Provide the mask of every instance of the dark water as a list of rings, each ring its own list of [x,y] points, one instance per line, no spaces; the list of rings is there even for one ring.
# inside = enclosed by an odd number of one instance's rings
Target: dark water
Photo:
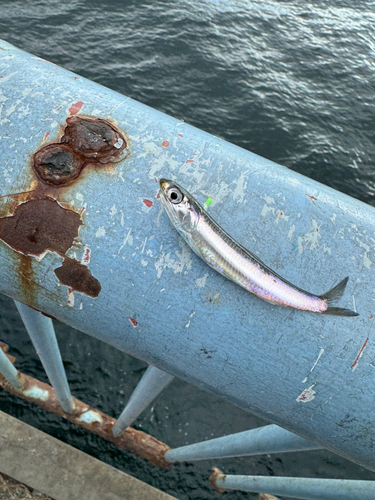
[[[28,0],[8,2],[0,0],[0,37],[19,47],[120,92],[375,206],[375,175],[373,165],[375,154],[375,2],[318,1],[202,1],[144,2],[115,0],[85,1]],[[209,469],[213,464],[230,473],[369,479],[375,479],[375,475],[327,452],[315,452],[177,465],[169,471],[161,471],[132,456],[119,452],[102,440],[20,401],[0,393],[2,409],[119,468],[182,499],[212,499],[218,497],[208,486]],[[117,416],[145,368],[144,364],[58,323],[57,330],[73,394],[108,413]],[[158,400],[136,423],[138,427],[175,446],[261,425],[263,421],[176,380]],[[0,304],[0,338],[13,346],[20,370],[42,379],[44,375],[10,300],[2,297]],[[254,498],[250,495],[234,492],[226,495],[229,499]]]

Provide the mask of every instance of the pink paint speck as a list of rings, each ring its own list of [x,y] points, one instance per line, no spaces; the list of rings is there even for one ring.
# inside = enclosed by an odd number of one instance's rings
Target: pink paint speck
[[[179,137],[183,137],[183,134],[179,134],[181,133],[177,134]]]
[[[185,163],[194,163],[194,160],[189,159],[188,161],[187,159]]]
[[[164,147],[169,147],[170,144],[169,141],[165,140],[163,141],[162,141],[161,145]]]
[[[153,202],[152,201],[147,199],[143,199],[143,203],[149,208],[151,208],[153,206]]]
[[[74,80],[78,80],[80,78],[78,77],[73,77]]]
[[[363,354],[363,352],[368,342],[369,338],[367,337],[358,354],[353,364],[351,365],[352,371],[355,371],[358,365],[358,363]]]
[[[48,137],[50,134],[50,133],[51,132],[47,131],[44,136],[43,141],[45,141]]]
[[[56,111],[58,111],[62,109],[61,105],[60,107],[58,107]]]
[[[81,109],[84,104],[82,101],[80,101],[78,102],[73,104],[68,110],[70,115],[74,115],[78,113]]]
[[[310,195],[306,195],[310,200],[314,200],[317,201],[317,198],[314,197]]]
[[[156,184],[158,182],[156,178],[154,178]]]
[[[156,197],[158,200],[160,198],[160,194],[158,193]]]
[[[370,319],[373,319],[374,316],[371,314]]]
[[[134,328],[135,328],[138,326],[138,322],[134,319],[136,318],[132,318],[130,317],[127,319],[129,319]]]
[[[90,260],[90,254],[91,252],[89,248],[86,248],[83,256],[82,263],[86,265],[89,264]]]

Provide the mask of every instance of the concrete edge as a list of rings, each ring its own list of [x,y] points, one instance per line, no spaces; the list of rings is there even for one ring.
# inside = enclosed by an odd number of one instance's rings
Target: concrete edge
[[[80,500],[85,497],[94,500],[177,500],[177,499],[131,476],[56,439],[5,413],[0,411],[0,471],[9,476],[57,500]]]

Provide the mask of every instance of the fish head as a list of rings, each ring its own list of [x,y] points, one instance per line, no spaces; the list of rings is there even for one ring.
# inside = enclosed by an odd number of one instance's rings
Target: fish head
[[[172,223],[182,236],[186,238],[196,227],[198,223],[201,211],[201,207],[187,191],[174,181],[163,178],[159,180],[160,186],[160,197],[163,204]]]

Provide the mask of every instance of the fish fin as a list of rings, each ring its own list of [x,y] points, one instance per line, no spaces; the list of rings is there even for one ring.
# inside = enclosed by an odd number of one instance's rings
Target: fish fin
[[[358,316],[358,313],[349,309],[342,308],[336,307],[331,307],[332,304],[341,298],[344,292],[349,279],[349,277],[348,276],[330,290],[324,294],[319,296],[319,298],[326,301],[328,306],[327,310],[322,312],[321,314],[343,316]]]
[[[342,316],[351,317],[358,316],[360,315],[356,312],[349,309],[342,308],[336,307],[328,307],[326,311],[321,312],[320,314],[331,315]]]
[[[344,292],[344,291],[349,279],[349,277],[347,277],[344,279],[330,290],[324,294],[319,296],[320,299],[325,300],[326,300],[327,304],[330,305],[334,302],[341,298]]]

